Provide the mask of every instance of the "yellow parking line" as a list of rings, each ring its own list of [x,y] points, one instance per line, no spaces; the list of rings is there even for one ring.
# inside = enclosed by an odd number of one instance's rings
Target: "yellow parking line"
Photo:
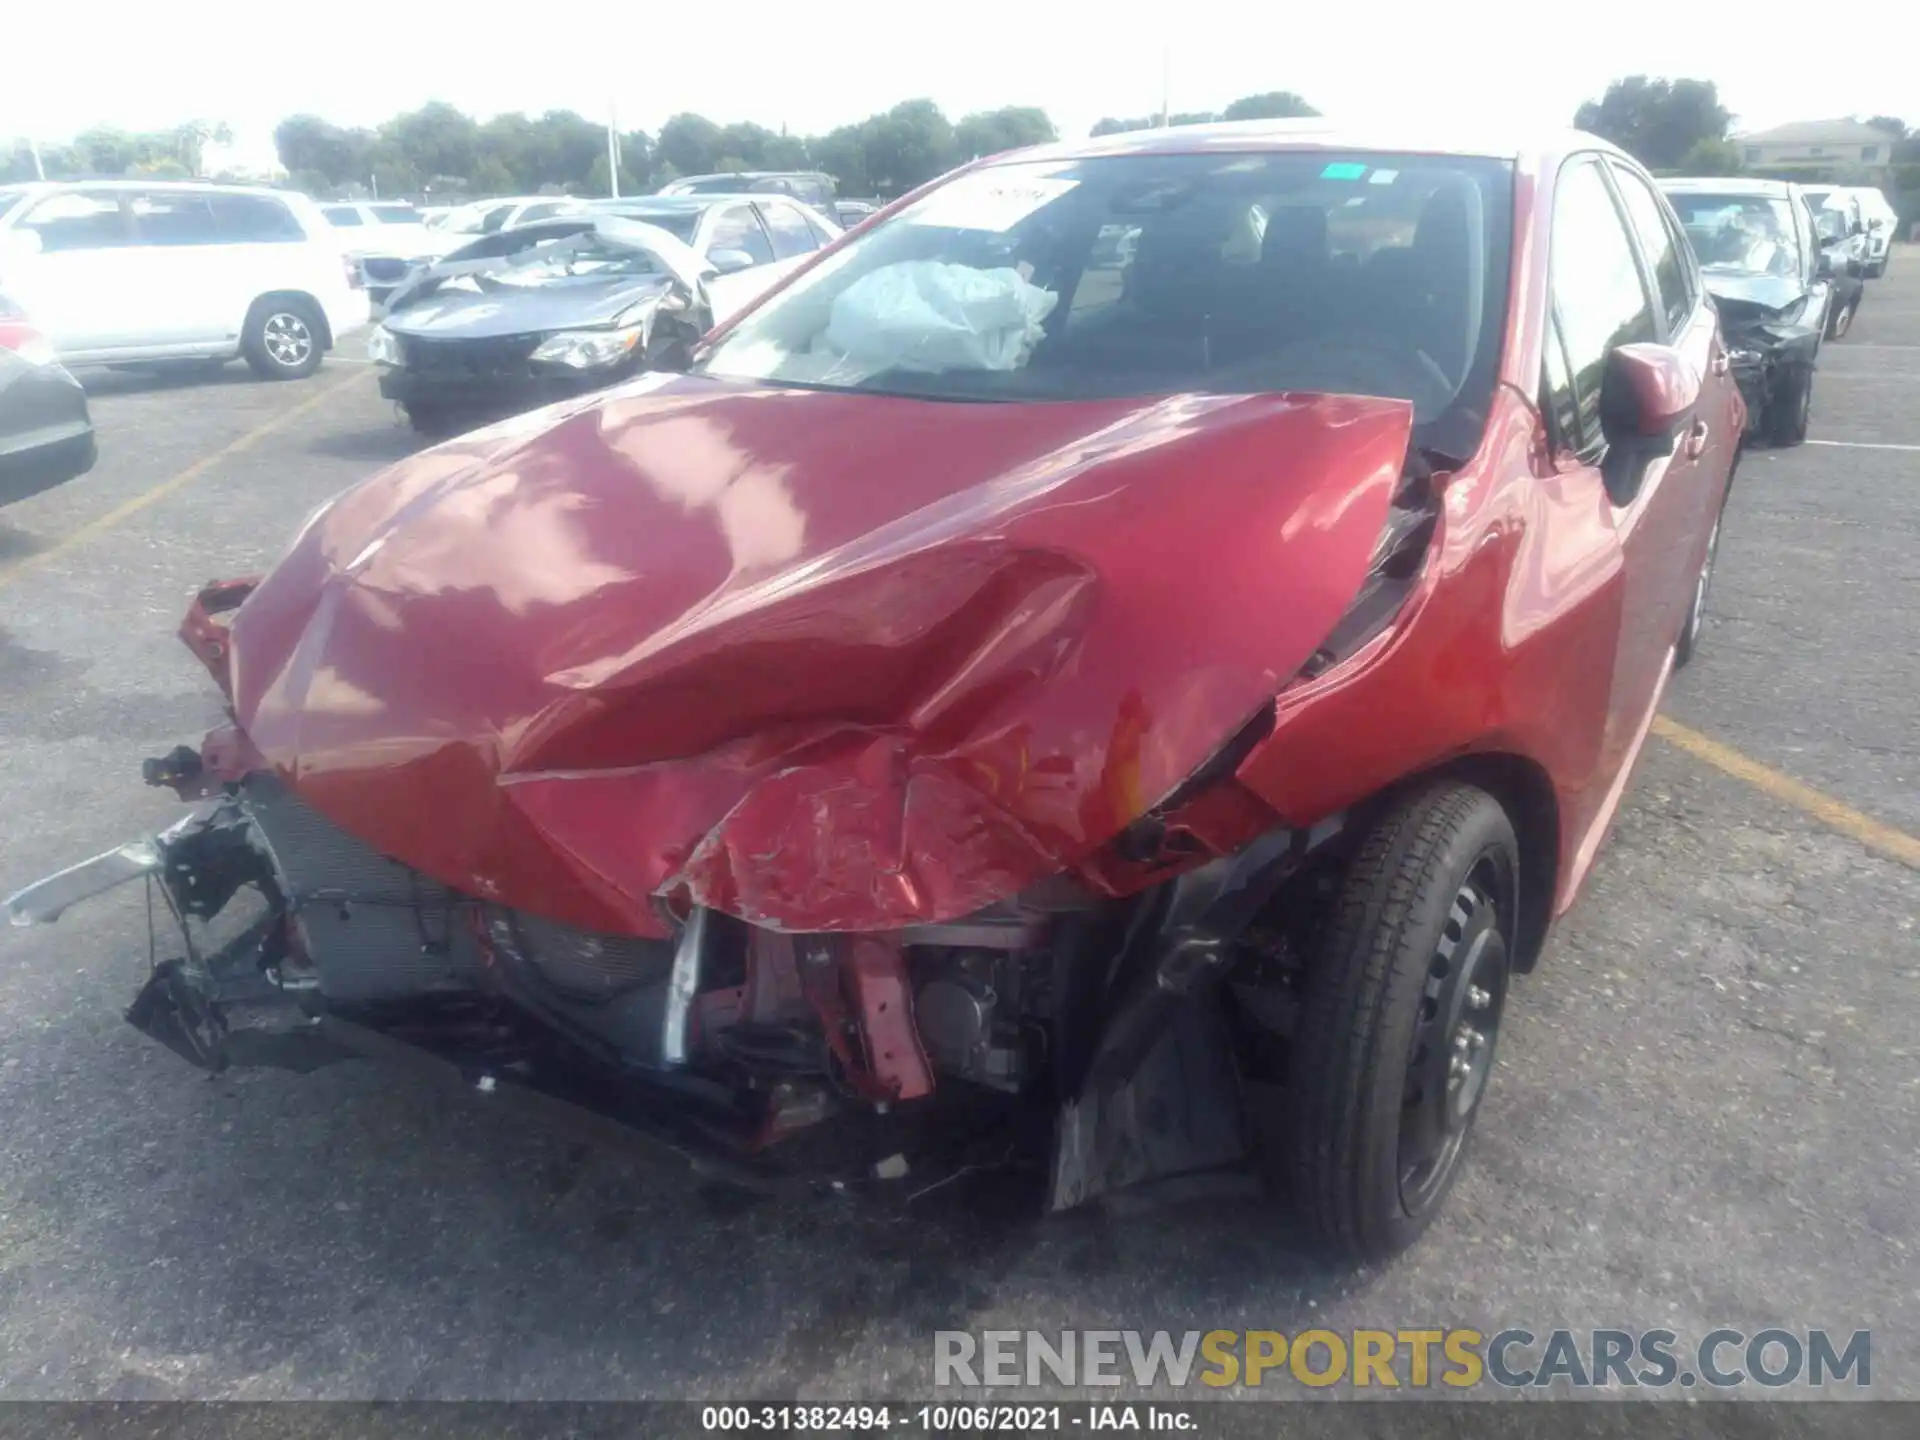
[[[1662,715],[1655,718],[1653,733],[1704,762],[1805,813],[1876,852],[1920,870],[1920,839],[1879,821],[1835,799]]]
[[[82,525],[45,548],[0,568],[0,587],[64,555],[199,478],[217,464],[247,450],[290,421],[317,408],[342,389],[365,380],[365,371],[355,371],[282,411],[220,449],[200,459],[168,479],[131,498],[105,514]]]

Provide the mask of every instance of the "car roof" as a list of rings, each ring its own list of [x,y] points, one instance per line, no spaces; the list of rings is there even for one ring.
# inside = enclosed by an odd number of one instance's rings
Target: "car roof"
[[[1793,197],[1801,188],[1792,182],[1739,176],[1719,177],[1681,177],[1661,178],[1657,182],[1662,189],[1676,193],[1702,193],[1736,195],[1782,199]]]
[[[307,199],[302,193],[267,186],[247,185],[211,180],[139,180],[122,178],[118,179],[77,179],[50,181],[33,181],[0,186],[0,193],[40,192],[47,193],[78,188],[149,192],[156,191],[199,192],[214,191],[224,193],[255,195],[284,199],[292,198]]]
[[[696,195],[654,195],[630,197],[601,198],[586,202],[588,208],[601,211],[646,209],[658,214],[696,214],[716,204],[743,197],[700,194]]]
[[[1318,149],[1489,158],[1513,161],[1532,158],[1545,159],[1588,149],[1624,154],[1599,136],[1572,129],[1449,132],[1446,127],[1423,123],[1416,126],[1354,126],[1319,117],[1297,119],[1220,122],[1132,131],[1081,140],[1061,141],[995,156],[996,161],[1063,160],[1141,154],[1308,150]]]
[[[719,179],[731,179],[750,180],[776,178],[827,178],[825,172],[814,170],[754,170],[756,171],[722,172],[680,176],[668,183],[673,184],[708,181]]]

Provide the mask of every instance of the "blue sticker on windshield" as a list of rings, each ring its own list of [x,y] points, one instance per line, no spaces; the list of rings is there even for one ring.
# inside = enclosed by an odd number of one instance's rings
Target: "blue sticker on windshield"
[[[1321,178],[1335,180],[1357,180],[1364,176],[1368,168],[1364,163],[1352,162],[1334,162],[1326,165],[1321,173]]]

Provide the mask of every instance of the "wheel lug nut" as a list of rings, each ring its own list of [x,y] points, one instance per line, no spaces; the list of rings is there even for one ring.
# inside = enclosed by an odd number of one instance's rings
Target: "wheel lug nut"
[[[1487,1009],[1492,999],[1490,992],[1477,986],[1469,985],[1467,993],[1467,1001],[1470,1008],[1477,1011]]]
[[[1475,1053],[1482,1049],[1486,1043],[1486,1035],[1476,1030],[1470,1032],[1469,1045]]]

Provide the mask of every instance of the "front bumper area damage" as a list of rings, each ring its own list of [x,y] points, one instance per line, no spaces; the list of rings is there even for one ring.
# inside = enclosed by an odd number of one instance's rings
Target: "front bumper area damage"
[[[1338,801],[1284,816],[1246,779],[1279,723],[1289,681],[1373,653],[1415,590],[1442,517],[1402,401],[1280,396],[965,409],[979,446],[953,473],[903,468],[918,451],[919,403],[813,396],[902,463],[898,484],[850,492],[832,425],[787,425],[788,397],[650,379],[593,407],[468,434],[350,490],[310,519],[270,576],[207,586],[180,631],[227,699],[232,723],[143,767],[197,809],[178,827],[31,886],[7,903],[15,923],[42,923],[111,884],[143,880],[178,922],[128,1018],[199,1066],[310,1066],[351,1052],[413,1057],[480,1096],[556,1107],[595,1133],[639,1134],[753,1187],[892,1185],[907,1196],[969,1168],[1015,1166],[1059,1209],[1123,1192],[1249,1184],[1249,1095],[1284,1031],[1307,937],[1283,917],[1311,915],[1351,830]],[[243,894],[258,916],[238,940],[216,947],[202,933]]]
[[[202,1070],[262,1065],[305,1072],[352,1056],[401,1063],[427,1077],[593,1141],[640,1139],[675,1151],[706,1176],[762,1192],[885,1187],[909,1196],[956,1174],[986,1167],[1024,1171],[1054,1209],[1172,1181],[1180,1194],[1250,1188],[1238,1082],[1217,989],[1274,891],[1340,835],[1337,821],[1310,833],[1282,830],[1129,903],[1044,893],[955,922],[880,934],[787,935],[696,907],[667,940],[592,934],[454,891],[370,849],[319,815],[268,770],[220,778],[236,752],[233,731],[219,730],[203,746],[145,762],[145,780],[203,798],[174,826],[36,882],[5,901],[13,925],[51,924],[79,902],[140,880],[173,921],[125,1018]],[[255,916],[231,941],[209,945],[204,930],[244,893]]]

